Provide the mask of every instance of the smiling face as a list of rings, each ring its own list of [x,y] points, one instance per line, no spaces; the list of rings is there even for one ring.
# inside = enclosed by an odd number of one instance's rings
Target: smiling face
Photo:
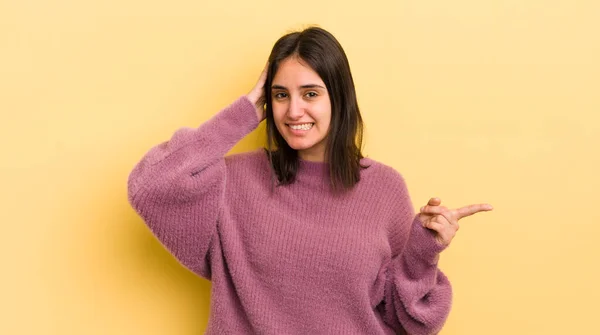
[[[296,56],[291,56],[281,62],[272,82],[271,89],[273,116],[276,128],[291,148],[298,151],[298,155],[301,159],[311,161],[325,161],[326,140],[329,130],[331,118],[331,103],[327,89],[323,81],[317,73],[304,62]]]

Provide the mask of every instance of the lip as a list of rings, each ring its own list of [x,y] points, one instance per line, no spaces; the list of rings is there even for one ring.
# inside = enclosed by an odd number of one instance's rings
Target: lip
[[[289,123],[284,123],[289,126],[290,125],[298,125],[309,124],[313,124],[314,126],[314,122],[293,122]]]
[[[290,133],[294,135],[300,136],[304,135],[309,132],[312,128],[312,126],[310,129],[306,130],[298,129],[294,129],[289,126],[294,125],[300,125],[309,123],[313,124],[313,128],[314,127],[314,123],[312,122],[305,122],[303,123],[286,123],[287,128]]]

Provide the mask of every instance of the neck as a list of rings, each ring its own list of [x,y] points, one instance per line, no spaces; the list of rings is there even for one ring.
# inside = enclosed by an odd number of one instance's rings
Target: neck
[[[298,156],[301,160],[315,162],[325,162],[325,155],[324,150],[317,150],[317,148],[311,148],[307,149],[298,151]]]

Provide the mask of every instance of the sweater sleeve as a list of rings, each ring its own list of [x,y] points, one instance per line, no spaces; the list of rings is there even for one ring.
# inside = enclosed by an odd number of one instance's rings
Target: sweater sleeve
[[[418,215],[415,215],[404,181],[402,179],[400,195],[399,214],[394,225],[402,232],[397,234],[397,252],[393,253],[388,269],[383,305],[383,319],[400,333],[406,332],[411,335],[424,335],[437,334],[444,324],[450,312],[452,299],[452,289],[449,280],[438,268],[439,253],[445,248],[436,241],[434,232],[423,227]],[[399,236],[409,236],[403,238]]]
[[[128,178],[128,198],[130,203],[161,243],[177,258],[180,263],[200,276],[210,279],[210,245],[215,237],[218,218],[223,205],[223,196],[226,184],[226,169],[224,157],[231,148],[258,125],[254,105],[245,97],[241,97],[196,129],[182,128],[175,132],[170,140],[153,147],[145,155],[134,167]]]

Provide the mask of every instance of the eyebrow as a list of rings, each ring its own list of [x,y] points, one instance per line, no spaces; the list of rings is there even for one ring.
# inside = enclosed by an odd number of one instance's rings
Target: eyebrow
[[[315,84],[306,84],[308,85],[304,85],[300,86],[301,89],[312,88],[317,88],[326,89],[323,86]],[[287,90],[287,88],[281,85],[272,85],[271,89],[282,89]]]

